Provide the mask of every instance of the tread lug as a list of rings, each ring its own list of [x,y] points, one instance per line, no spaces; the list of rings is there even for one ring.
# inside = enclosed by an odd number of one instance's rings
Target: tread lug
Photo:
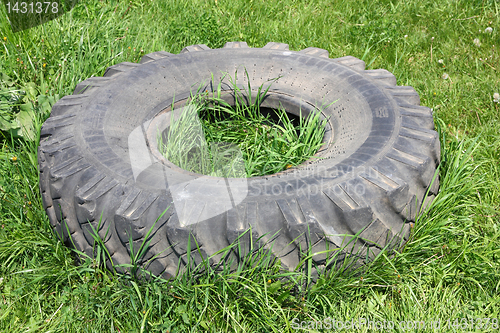
[[[131,70],[139,66],[140,66],[140,64],[128,62],[123,62],[118,64],[108,67],[105,72],[103,76],[106,77],[111,77],[121,73],[124,72]]]
[[[402,122],[403,126],[411,128],[421,128],[430,130],[434,130],[434,121],[432,116],[423,116],[416,113],[412,113],[404,111],[405,110],[400,110],[400,114],[402,115]]]
[[[337,185],[327,191],[329,197],[338,208],[340,212],[340,217],[343,223],[348,226],[353,235],[363,230],[359,235],[362,240],[370,245],[384,246],[387,240],[391,235],[390,230],[376,218],[372,210],[356,192],[356,187],[347,186],[344,184],[343,186]]]
[[[190,243],[189,247],[190,251],[195,251],[197,247],[193,231],[183,226],[179,223],[178,214],[174,213],[175,214],[171,215],[166,225],[167,227],[167,236],[171,245],[178,254],[183,254],[187,252],[188,248],[188,240]],[[201,246],[202,244],[197,243]]]
[[[262,48],[265,49],[282,50],[289,50],[289,45],[284,43],[269,42]]]
[[[78,84],[77,85],[74,90],[73,95],[77,95],[85,93],[88,94],[92,91],[102,86],[107,82],[109,81],[109,78],[101,77],[92,77],[83,81]]]
[[[409,188],[408,184],[398,177],[392,173],[379,167],[375,169],[370,167],[369,173],[362,173],[360,176],[367,181],[371,183],[381,189],[385,192],[391,204],[396,211],[401,211],[406,203],[406,198],[409,192]]]
[[[365,70],[364,73],[373,79],[385,85],[394,86],[396,86],[397,82],[396,77],[390,72],[384,69],[376,69],[374,70]]]
[[[357,71],[364,71],[366,66],[364,61],[361,60],[352,56],[344,56],[346,57],[336,58],[331,60],[345,66]]]
[[[395,86],[393,87],[389,86],[384,87],[388,93],[393,96],[400,105],[405,104],[420,105],[420,98],[418,94],[413,87],[407,86]]]
[[[301,197],[289,200],[283,199],[275,200],[284,218],[287,232],[289,236],[300,250],[303,253],[307,253],[310,248],[311,253],[324,251],[328,248],[325,243],[326,233],[320,225],[312,209],[310,202],[304,197]],[[316,262],[320,262],[326,260],[326,253],[321,253],[323,254],[314,255],[313,258]]]
[[[309,47],[300,51],[299,52],[299,53],[303,53],[309,55],[326,58],[329,58],[329,53],[327,50],[319,48],[313,47]]]
[[[428,153],[434,161],[436,165],[440,163],[440,141],[438,135],[436,131],[420,127],[412,126],[404,124],[400,132],[400,137],[404,137],[412,140],[419,144],[421,151],[428,151]]]
[[[159,51],[151,53],[150,53],[143,56],[140,61],[140,64],[148,63],[149,62],[158,60],[164,58],[172,56],[174,54],[164,51]]]
[[[416,217],[417,202],[417,198],[414,194],[412,197],[399,213],[406,221],[415,221]]]
[[[52,181],[62,178],[66,178],[78,172],[90,167],[89,163],[76,163],[81,161],[84,158],[80,156],[75,156],[69,159],[68,159],[63,162],[53,166],[50,171],[50,176]]]
[[[207,45],[203,44],[198,44],[194,45],[191,45],[184,48],[180,53],[180,54],[192,52],[196,52],[201,51],[210,50],[210,49]]]
[[[246,42],[226,42],[223,48],[249,48],[249,47]]]
[[[253,250],[261,246],[258,241],[260,238],[255,226],[258,216],[258,206],[256,202],[242,203],[235,209],[230,209],[227,213],[227,218],[226,235],[227,239],[230,244],[236,243],[235,249],[240,260]]]
[[[153,193],[145,193],[137,189],[133,189],[127,198],[122,203],[114,217],[115,225],[118,235],[123,244],[129,244],[129,237],[132,237],[133,241],[143,238],[149,231],[147,218],[146,220],[145,213],[153,204],[157,200],[159,196]]]
[[[117,181],[113,179],[107,179],[103,174],[98,174],[89,181],[89,182],[82,187],[77,189],[76,194],[79,203],[82,203],[86,201],[95,200],[101,197],[118,185]]]
[[[386,157],[399,163],[405,165],[409,170],[414,169],[418,173],[417,177],[421,182],[421,186],[426,187],[430,184],[436,170],[436,164],[434,159],[425,155],[425,156],[405,148],[408,145],[404,144],[401,144],[402,139],[399,139],[391,150],[386,155]],[[421,149],[424,151],[426,149]],[[432,150],[430,153],[432,154]],[[407,140],[406,138],[403,139]]]
[[[41,152],[46,153],[52,155],[56,152],[66,149],[74,147],[76,145],[72,139],[74,134],[69,134],[59,138],[45,138],[40,141],[40,148]]]
[[[51,114],[48,120],[55,117],[63,116],[67,114],[71,114],[75,115],[81,107],[81,104],[86,101],[84,100],[89,96],[85,95],[68,95],[71,96],[75,96],[79,97],[78,99],[66,100],[62,101],[61,98],[52,108]]]

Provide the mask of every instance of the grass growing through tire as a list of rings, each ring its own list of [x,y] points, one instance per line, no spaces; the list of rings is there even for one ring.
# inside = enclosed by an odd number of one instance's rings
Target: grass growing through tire
[[[265,113],[261,108],[263,100],[275,79],[261,85],[256,91],[256,97],[252,99],[252,90],[248,73],[245,68],[248,85],[244,92],[237,84],[237,72],[234,78],[225,73],[214,91],[210,93],[202,91],[202,84],[175,120],[172,116],[166,142],[163,142],[163,135],[158,135],[160,151],[169,161],[186,170],[202,174],[223,177],[247,177],[262,176],[276,173],[297,165],[313,157],[321,146],[327,121],[321,118],[321,108],[311,112],[306,116],[300,116],[298,122],[294,122],[282,107],[274,111],[278,121],[271,120],[271,113]],[[231,105],[221,98],[223,79],[229,76],[229,81],[235,101],[235,105]]]

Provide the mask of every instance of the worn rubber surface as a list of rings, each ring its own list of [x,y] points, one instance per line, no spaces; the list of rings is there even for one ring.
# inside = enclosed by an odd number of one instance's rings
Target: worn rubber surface
[[[405,240],[426,195],[428,203],[438,191],[438,180],[432,181],[440,156],[439,142],[430,108],[421,106],[418,93],[411,87],[397,86],[395,77],[385,69],[365,70],[365,63],[353,57],[330,59],[326,50],[311,48],[291,52],[286,44],[270,43],[263,48],[250,48],[243,42],[230,42],[221,49],[210,50],[206,45],[187,46],[180,54],[156,52],[144,56],[140,63],[123,63],[109,67],[103,77],[94,77],[77,84],[73,95],[64,97],[54,105],[51,115],[43,125],[39,149],[40,187],[44,206],[54,230],[69,244],[92,256],[94,241],[91,225],[103,240],[114,264],[130,264],[131,238],[134,252],[147,240],[150,247],[140,261],[151,273],[168,278],[189,262],[200,263],[200,256],[207,257],[237,241],[242,245],[233,249],[231,258],[237,261],[252,248],[263,246],[271,250],[285,268],[292,269],[299,263],[301,255],[311,248],[313,253],[345,246],[351,236],[361,231],[360,238],[349,244],[349,250],[374,256],[384,247]],[[280,77],[271,87],[267,104],[272,107],[280,103],[293,113],[336,102],[322,110],[322,117],[329,118],[323,146],[315,158],[294,168],[270,176],[227,180],[197,175],[184,171],[158,156],[154,143],[146,139],[153,118],[168,109],[173,100],[186,99],[193,88],[205,81],[210,90],[225,71],[231,74],[247,70],[252,88],[256,88],[270,79]],[[316,264],[323,265],[328,257],[325,253],[312,257]],[[246,77],[239,75],[237,83],[244,87],[248,84]],[[217,254],[209,261],[214,264],[222,258]]]

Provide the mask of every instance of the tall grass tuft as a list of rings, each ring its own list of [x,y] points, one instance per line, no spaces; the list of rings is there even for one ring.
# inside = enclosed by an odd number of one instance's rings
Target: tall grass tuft
[[[169,161],[186,170],[207,175],[229,177],[252,177],[273,174],[298,165],[314,156],[321,146],[328,119],[321,117],[321,108],[311,112],[306,116],[301,113],[298,122],[291,119],[285,109],[281,107],[270,112],[262,107],[262,103],[272,84],[278,78],[270,80],[256,89],[256,98],[252,99],[253,90],[250,84],[244,91],[236,83],[237,73],[232,77],[225,73],[223,79],[228,76],[235,102],[232,106],[222,98],[223,91],[221,82],[212,93],[205,92],[200,88],[192,95],[188,104],[180,110],[173,110],[181,113],[178,117],[172,117],[165,143],[163,140],[163,135],[159,133],[158,137],[160,150]],[[277,120],[272,119],[273,111]],[[246,69],[244,74],[249,78]]]

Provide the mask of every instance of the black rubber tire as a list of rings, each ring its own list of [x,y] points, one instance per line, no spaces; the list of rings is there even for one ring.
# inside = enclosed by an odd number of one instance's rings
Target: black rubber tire
[[[210,50],[206,45],[188,46],[177,55],[161,51],[145,55],[139,63],[121,63],[108,68],[103,77],[93,77],[78,84],[73,95],[63,97],[54,105],[51,115],[42,126],[39,150],[40,186],[44,206],[54,230],[69,244],[92,257],[94,240],[90,226],[96,228],[115,264],[130,264],[130,236],[136,253],[151,228],[148,250],[140,262],[153,274],[169,278],[188,263],[187,253],[191,255],[190,262],[200,263],[200,256],[210,256],[238,240],[243,246],[234,248],[231,257],[237,261],[249,251],[250,246],[261,245],[271,250],[285,268],[294,269],[306,249],[311,248],[313,253],[343,246],[349,238],[338,235],[353,235],[363,230],[354,244],[354,251],[368,252],[368,257],[375,255],[384,247],[407,239],[412,225],[425,197],[429,203],[438,191],[438,178],[432,183],[440,157],[440,146],[430,109],[420,105],[419,94],[411,87],[396,86],[395,76],[383,69],[365,71],[365,63],[353,57],[330,59],[326,50],[311,48],[290,52],[287,44],[271,43],[262,48],[249,48],[245,42],[229,42],[221,49]],[[177,201],[174,206],[173,186],[200,176],[188,173],[155,155],[155,146],[149,141],[142,146],[150,158],[137,177],[131,165],[137,162],[128,144],[133,130],[148,131],[149,121],[169,106],[173,99],[186,99],[194,86],[224,71],[233,74],[237,68],[247,69],[253,89],[273,78],[283,76],[272,84],[267,103],[271,107],[281,103],[295,110],[311,110],[319,104],[337,101],[323,110],[323,116],[329,119],[325,142],[318,155],[322,157],[274,175],[244,179],[232,179],[230,187],[221,179],[205,177],[203,181],[184,190],[198,201]],[[227,197],[218,195],[223,187],[233,191],[232,206],[228,206]],[[319,253],[312,258],[317,265],[324,265],[328,256]],[[237,82],[243,86],[249,84],[241,74]],[[211,259],[211,264],[217,263],[221,258],[220,253]],[[223,212],[214,216],[206,213],[212,209]],[[160,185],[159,177],[167,177],[169,181]],[[252,231],[239,238],[250,226]],[[156,219],[168,208],[167,212],[155,223]],[[240,194],[246,189],[243,201]]]

